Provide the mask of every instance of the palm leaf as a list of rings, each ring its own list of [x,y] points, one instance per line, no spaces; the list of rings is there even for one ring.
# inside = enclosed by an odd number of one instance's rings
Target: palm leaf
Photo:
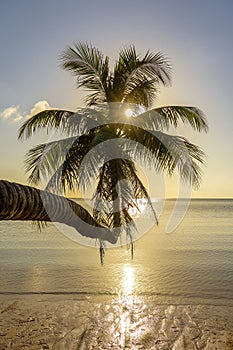
[[[115,72],[116,76],[123,75],[124,86],[121,86],[122,92],[122,101],[129,101],[135,103],[142,104],[147,107],[150,105],[155,97],[158,90],[158,86],[161,84],[165,86],[170,84],[170,66],[167,59],[165,58],[163,54],[159,52],[155,54],[148,51],[145,56],[141,58],[136,54],[136,50],[134,46],[129,46],[131,47],[125,49],[120,52],[120,57],[119,64],[120,70],[119,74],[116,68]],[[141,91],[143,97],[148,92],[148,99],[149,100],[145,101],[145,96],[141,101],[139,91]],[[129,100],[128,95],[131,95]]]
[[[104,57],[102,53],[96,48],[86,43],[81,43],[79,42],[74,44],[74,48],[69,47],[66,51],[64,51],[61,57],[62,65],[64,69],[72,71],[77,78],[78,87],[84,87],[89,90],[93,90],[96,92],[86,99],[88,105],[104,102],[106,101],[106,83],[108,75],[109,67],[108,68],[109,61],[108,57]]]
[[[201,176],[200,169],[198,163],[204,163],[204,154],[201,149],[184,138],[179,136],[169,135],[159,131],[148,131],[133,125],[122,124],[118,124],[119,129],[125,134],[121,137],[126,139],[126,144],[128,147],[127,151],[133,157],[139,161],[143,162],[144,165],[153,168],[157,171],[167,171],[169,175],[173,174],[174,170],[178,169],[182,179],[193,184],[194,186],[198,187],[200,182]],[[129,140],[135,141],[132,144]],[[146,152],[147,149],[150,152]],[[128,139],[128,146],[127,144]]]
[[[107,102],[128,102],[142,104],[149,107],[158,91],[159,84],[166,85],[170,83],[170,66],[165,56],[160,53],[153,54],[148,51],[144,57],[140,58],[136,52],[135,46],[132,45],[125,48],[120,52],[118,61],[116,63],[112,74],[108,81],[107,98]],[[147,99],[146,94],[148,94]]]
[[[81,135],[87,132],[91,129],[105,122],[105,117],[102,112],[97,110],[91,109],[81,109],[80,112],[74,112],[62,110],[46,110],[39,113],[24,122],[20,128],[18,138],[21,139],[26,138],[30,138],[33,134],[42,129],[46,129],[48,133],[48,131],[52,129],[59,131],[68,135]]]
[[[181,122],[185,124],[189,124],[194,130],[199,131],[203,131],[208,132],[208,126],[207,121],[203,112],[199,109],[195,107],[187,106],[165,106],[163,107],[158,107],[150,110],[138,116],[132,121],[139,126],[149,130],[168,130],[170,126],[177,127]]]
[[[91,185],[91,181],[93,177],[97,177],[98,161],[94,156],[87,164],[85,163],[86,166],[81,166],[86,155],[91,152],[91,143],[93,139],[94,135],[90,134],[88,135],[83,135],[76,139],[74,143],[68,151],[63,162],[56,170],[52,175],[49,180],[46,187],[47,190],[52,191],[56,193],[57,191],[66,193],[67,189],[74,191],[78,189],[84,192]]]
[[[42,178],[46,179],[54,173],[59,166],[63,163],[67,153],[69,151],[73,144],[77,139],[76,137],[71,137],[69,138],[63,139],[47,143],[37,145],[31,149],[27,152],[25,161],[26,167],[26,172],[31,172],[28,179],[31,184],[38,184]]]
[[[60,110],[52,109],[50,110],[46,110],[39,113],[30,118],[31,119],[26,120],[20,128],[18,138],[21,139],[26,138],[30,138],[34,133],[40,129],[44,128],[48,130],[48,129],[53,128],[57,129],[58,128],[62,125],[62,126],[66,123],[68,118],[74,114],[74,112],[64,110]]]
[[[99,172],[98,183],[94,197],[94,205],[96,218],[109,227],[118,227],[122,230],[126,230],[128,228],[127,224],[131,223],[132,219],[128,211],[130,207],[135,208],[139,211],[137,204],[136,199],[141,198],[146,198],[151,208],[157,222],[157,219],[153,207],[146,189],[139,178],[138,178],[134,164],[131,160],[124,158],[119,159],[113,159],[107,162],[101,167]],[[129,229],[126,233],[130,233]]]
[[[127,209],[130,200],[132,202],[132,192],[128,186],[127,182],[121,180],[126,180],[124,175],[122,159],[113,159],[103,164],[101,168],[99,174],[99,179],[94,197],[95,204],[94,205],[95,209],[93,213],[96,220],[100,223],[104,224],[108,227],[114,229],[118,236],[124,231],[129,235],[135,227],[132,218],[129,213]]]
[[[29,178],[30,183],[34,184],[38,184],[42,178],[49,179],[46,189],[55,192],[62,192],[67,186],[71,190],[77,189],[78,183],[78,172],[81,163],[91,145],[94,135],[91,133],[78,137],[72,137],[51,142],[39,145],[31,149],[26,156],[26,171],[31,172]]]

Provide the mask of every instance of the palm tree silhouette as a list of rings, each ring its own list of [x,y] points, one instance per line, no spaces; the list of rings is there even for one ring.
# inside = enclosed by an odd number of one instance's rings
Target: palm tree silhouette
[[[112,69],[108,57],[103,55],[101,51],[89,44],[80,42],[65,50],[61,56],[62,68],[71,71],[77,80],[77,87],[85,88],[89,93],[86,98],[84,108],[74,111],[51,109],[40,112],[24,122],[19,131],[19,139],[29,138],[40,129],[44,129],[50,132],[53,129],[65,134],[64,138],[35,146],[26,155],[26,169],[30,174],[29,179],[31,184],[38,184],[42,178],[48,180],[46,189],[55,193],[59,193],[77,189],[84,190],[89,187],[92,180],[96,179],[96,185],[93,197],[94,202],[93,217],[97,223],[113,231],[115,236],[119,237],[124,231],[133,245],[132,233],[135,227],[133,218],[130,213],[130,208],[138,208],[136,198],[146,198],[153,212],[153,210],[148,193],[137,172],[137,160],[145,166],[151,166],[156,172],[164,171],[171,175],[177,168],[182,179],[189,182],[194,186],[198,186],[201,178],[199,165],[204,162],[204,154],[200,148],[181,136],[176,136],[168,134],[170,126],[175,128],[181,123],[188,124],[196,131],[207,131],[208,127],[206,119],[202,111],[196,107],[184,106],[167,106],[152,108],[153,103],[158,95],[160,85],[167,86],[171,84],[171,67],[168,60],[161,52],[155,53],[148,50],[144,56],[138,56],[134,45],[122,49]],[[104,241],[100,236],[100,247],[103,254]]]
[[[113,244],[116,243],[117,238],[111,231],[97,223],[86,209],[77,203],[69,199],[62,196],[55,195],[47,191],[37,189],[33,187],[11,182],[4,180],[0,180],[0,220],[7,220],[36,221],[40,223],[44,223],[52,221],[62,223],[70,226],[74,228],[83,236],[95,239],[100,238]]]

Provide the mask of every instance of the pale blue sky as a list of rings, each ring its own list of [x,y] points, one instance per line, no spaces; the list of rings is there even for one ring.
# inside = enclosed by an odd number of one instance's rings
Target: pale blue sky
[[[157,105],[185,104],[198,106],[204,111],[209,121],[210,131],[207,135],[196,135],[187,128],[182,128],[182,133],[203,148],[207,155],[207,167],[203,169],[203,181],[199,190],[193,193],[194,197],[233,197],[232,181],[233,177],[233,135],[232,137],[233,121],[231,106],[232,102],[233,74],[232,64],[233,60],[233,0],[212,1],[153,0],[149,1],[100,1],[92,2],[73,0],[62,1],[58,0],[43,1],[31,0],[0,2],[0,41],[1,45],[0,68],[0,157],[1,161],[0,178],[26,183],[23,165],[24,153],[33,144],[29,142],[21,143],[17,141],[17,131],[22,121],[14,121],[29,114],[34,105],[40,101],[47,101],[51,107],[74,109],[81,106],[83,94],[75,89],[75,81],[69,73],[61,70],[58,59],[61,52],[75,41],[87,41],[98,47],[113,59],[117,57],[118,50],[132,42],[142,54],[148,49],[164,52],[171,60],[173,68],[173,84],[171,88],[162,89]],[[172,187],[168,192],[174,195]]]

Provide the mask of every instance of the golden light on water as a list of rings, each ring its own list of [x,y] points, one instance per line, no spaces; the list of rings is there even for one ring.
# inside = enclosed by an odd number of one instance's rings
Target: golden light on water
[[[29,270],[29,277],[27,283],[28,289],[32,291],[38,290],[43,291],[45,287],[46,283],[46,279],[45,277],[46,273],[48,273],[46,268],[38,266],[31,266]]]
[[[133,268],[130,266],[125,266],[124,269],[124,279],[123,283],[124,293],[126,295],[132,294],[135,279],[134,274]]]
[[[136,283],[135,278],[135,269],[128,264],[123,265],[123,276],[122,293],[117,302],[119,307],[117,321],[118,326],[117,330],[114,334],[113,337],[118,340],[121,348],[126,348],[127,344],[132,340],[140,338],[142,331],[139,326],[139,321],[141,310],[143,304],[139,297],[135,296],[135,287]]]
[[[133,291],[135,280],[134,271],[132,267],[128,265],[124,265],[123,270],[123,277],[122,294],[120,298],[119,299],[119,304],[121,305],[122,309],[119,315],[119,331],[120,335],[119,340],[122,347],[126,344],[130,334],[131,319],[130,318],[131,311],[133,307],[133,295],[131,295]]]

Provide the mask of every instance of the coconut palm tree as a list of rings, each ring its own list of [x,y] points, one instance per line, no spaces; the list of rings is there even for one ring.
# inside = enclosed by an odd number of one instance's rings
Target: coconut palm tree
[[[116,243],[117,238],[111,231],[97,223],[92,217],[87,210],[80,205],[73,201],[64,197],[55,195],[47,191],[40,190],[33,187],[10,182],[4,180],[0,180],[0,220],[10,220],[33,221],[48,222],[52,221],[62,223],[73,227],[82,235],[93,239],[100,238],[111,243]]]
[[[154,53],[148,50],[144,56],[138,55],[133,45],[121,50],[119,56],[112,69],[108,57],[103,55],[98,49],[86,43],[77,43],[63,52],[61,56],[62,67],[72,72],[77,80],[77,88],[84,88],[89,92],[85,101],[85,108],[74,111],[51,109],[40,112],[24,122],[19,131],[19,139],[28,138],[43,128],[49,132],[53,129],[66,136],[60,139],[35,146],[28,153],[26,159],[26,170],[30,173],[29,179],[32,184],[37,184],[43,179],[47,179],[47,190],[55,193],[59,193],[77,189],[82,191],[89,187],[92,180],[96,179],[96,185],[93,197],[94,202],[93,217],[101,225],[110,229],[115,237],[120,237],[123,231],[132,242],[132,233],[135,227],[130,211],[131,207],[138,208],[136,198],[147,198],[149,205],[153,211],[148,193],[137,172],[137,161],[146,166],[150,166],[157,172],[164,171],[172,175],[177,168],[182,179],[189,182],[194,186],[198,186],[200,181],[200,164],[203,163],[204,155],[200,148],[181,136],[176,136],[168,134],[170,126],[175,128],[182,123],[188,124],[196,131],[207,131],[208,127],[205,117],[200,109],[190,106],[165,106],[152,108],[153,103],[157,97],[160,86],[168,86],[171,82],[171,68],[167,58],[160,52]],[[104,239],[99,236],[102,252]]]

